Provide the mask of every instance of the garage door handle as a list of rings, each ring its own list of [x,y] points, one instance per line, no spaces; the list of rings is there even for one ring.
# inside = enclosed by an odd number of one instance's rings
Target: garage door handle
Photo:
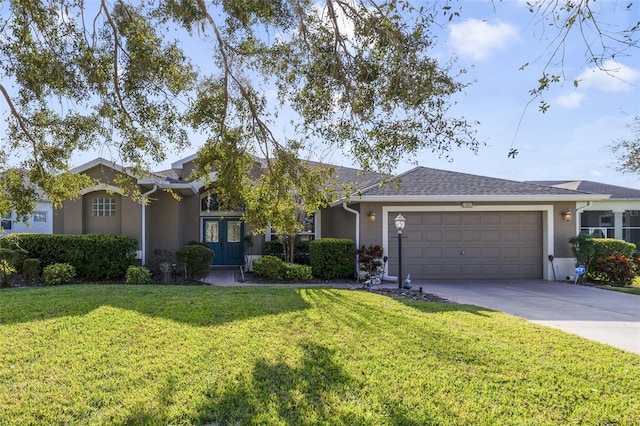
[[[459,253],[462,255],[466,254],[465,253],[463,250]]]

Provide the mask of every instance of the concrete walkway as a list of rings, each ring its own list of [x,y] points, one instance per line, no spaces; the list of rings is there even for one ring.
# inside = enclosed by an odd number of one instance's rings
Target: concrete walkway
[[[535,323],[555,328],[635,353],[640,354],[640,296],[566,283],[535,280],[514,280],[512,281],[470,281],[414,282],[414,288],[423,287],[423,291],[463,304],[470,304],[500,311],[523,318]]]

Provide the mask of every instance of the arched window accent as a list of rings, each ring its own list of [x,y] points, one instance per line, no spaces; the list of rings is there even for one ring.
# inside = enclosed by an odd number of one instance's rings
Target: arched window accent
[[[217,197],[213,194],[209,194],[202,198],[201,203],[201,211],[204,212],[218,211],[220,210],[220,206],[218,202]]]

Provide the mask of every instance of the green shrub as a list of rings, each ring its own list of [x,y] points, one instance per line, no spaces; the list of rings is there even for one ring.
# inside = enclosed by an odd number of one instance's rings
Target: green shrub
[[[354,273],[355,253],[355,245],[354,241],[349,239],[327,238],[321,238],[321,239],[310,241],[309,246],[309,258],[313,276],[329,279],[348,277],[353,277]]]
[[[23,279],[27,282],[34,282],[40,278],[40,260],[33,258],[24,259],[22,271]]]
[[[312,271],[311,267],[307,265],[288,263],[284,262],[284,280],[289,281],[298,281],[296,282],[304,281],[308,281],[313,278]]]
[[[253,260],[253,266],[254,272],[257,276],[268,279],[279,280],[283,279],[285,273],[284,266],[284,262],[278,257],[270,255],[265,255],[261,258]]]
[[[66,263],[57,263],[44,267],[43,272],[43,278],[46,284],[51,285],[57,285],[69,283],[76,277],[76,272],[74,266]]]
[[[145,267],[131,266],[126,271],[125,279],[127,284],[151,284],[152,280],[151,271]]]
[[[302,265],[285,262],[275,256],[266,255],[261,258],[257,259],[253,262],[254,271],[257,276],[270,280],[287,281],[307,281],[313,278],[311,269],[312,268],[306,265]]]
[[[634,279],[636,275],[634,262],[630,259],[623,255],[618,254],[604,257],[597,260],[594,267],[591,275],[592,279],[616,286],[626,286]]]
[[[272,256],[280,258],[281,260],[284,259],[284,246],[282,242],[278,240],[273,240],[269,241],[264,241],[264,250],[263,254],[266,256]]]
[[[15,254],[14,250],[9,249],[5,248],[0,248],[0,287],[9,287],[9,277],[11,274],[16,272],[16,270],[13,263]]]
[[[626,258],[631,259],[637,249],[635,244],[620,240],[608,238],[593,238],[587,234],[581,232],[581,234],[569,240],[572,245],[572,249],[577,263],[585,266],[587,279],[597,281],[608,280],[603,274],[602,269],[608,269],[608,267],[603,265],[597,266],[598,261],[601,259],[610,258],[605,264],[613,262],[611,256],[621,255]]]
[[[215,253],[207,247],[200,245],[186,245],[176,251],[176,258],[178,262],[186,268],[187,279],[196,280],[203,278],[207,275]]]
[[[51,265],[57,263],[68,263],[74,267],[79,277],[89,280],[111,279],[124,277],[127,268],[134,264],[137,245],[137,241],[133,238],[121,235],[95,234],[75,235],[53,234],[28,234],[16,233],[0,239],[0,246],[12,249],[21,248],[32,258],[38,258],[43,266]]]

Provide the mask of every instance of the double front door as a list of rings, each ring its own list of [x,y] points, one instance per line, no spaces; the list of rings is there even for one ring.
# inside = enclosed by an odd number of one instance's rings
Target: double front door
[[[235,266],[244,264],[244,246],[243,242],[244,230],[244,224],[239,218],[203,218],[203,231],[202,240],[214,253],[212,265],[217,266]]]

